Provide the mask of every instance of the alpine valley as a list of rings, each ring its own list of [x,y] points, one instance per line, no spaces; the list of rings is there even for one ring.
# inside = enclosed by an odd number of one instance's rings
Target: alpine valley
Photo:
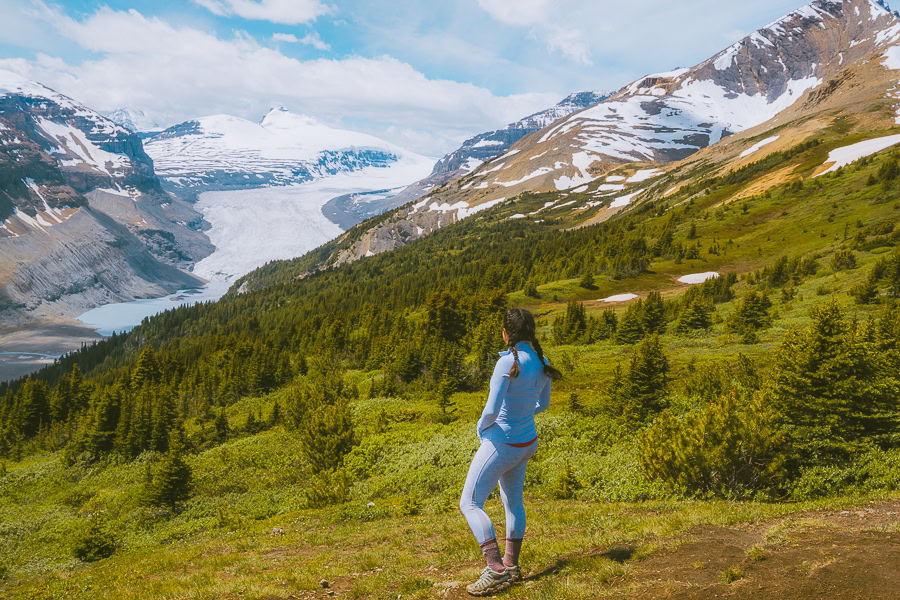
[[[893,599],[900,584],[900,211],[900,17],[882,0],[814,0],[699,63],[642,77],[614,91],[583,91],[505,127],[472,136],[436,162],[378,139],[276,108],[258,123],[225,115],[198,118],[141,136],[65,97],[10,73],[0,74],[0,279],[5,323],[67,318],[97,303],[176,291],[218,277],[230,286],[218,301],[174,308],[54,361],[33,374],[0,383],[0,597],[32,598],[467,598],[464,582],[488,573],[458,507],[469,464],[480,443],[474,432],[504,340],[502,327],[508,307],[528,308],[537,320],[533,344],[564,376],[552,382],[550,408],[536,417],[539,445],[526,470],[522,579],[499,593],[500,598]],[[154,121],[133,108],[110,114],[131,129]],[[502,498],[490,496],[485,509],[504,532]],[[220,13],[264,4],[213,3]]]

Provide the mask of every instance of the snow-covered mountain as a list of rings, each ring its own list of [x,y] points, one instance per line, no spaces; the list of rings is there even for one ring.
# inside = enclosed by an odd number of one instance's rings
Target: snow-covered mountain
[[[511,123],[500,129],[484,132],[466,140],[461,147],[446,155],[436,162],[432,171],[428,176],[412,184],[392,199],[393,208],[420,197],[434,189],[467,175],[484,163],[505,152],[515,143],[524,137],[548,126],[559,119],[602,101],[613,95],[614,91],[582,91],[571,94],[554,106]]]
[[[519,140],[529,134],[543,129],[559,119],[598,103],[613,95],[614,91],[584,91],[571,94],[554,106],[526,117],[497,130],[485,132],[466,140],[459,149],[445,156],[435,164],[432,175],[452,175],[459,176],[471,172],[486,161],[503,153]]]
[[[293,113],[282,107],[271,110],[259,123],[228,115],[214,115],[184,122],[171,127],[147,141],[146,147],[165,188],[183,197],[194,199],[201,191],[239,189],[296,184],[331,175],[356,171],[370,167],[408,169],[410,182],[428,172],[434,160],[408,151],[371,135],[330,127],[308,116]]]
[[[0,278],[0,323],[11,323],[76,314],[99,303],[120,301],[165,293],[203,282],[180,269],[211,252],[211,246],[199,229],[203,218],[186,203],[167,196],[161,189],[150,158],[144,153],[141,140],[133,133],[70,98],[9,71],[0,71]]]
[[[105,116],[117,124],[132,132],[136,133],[143,138],[147,137],[151,134],[165,129],[160,124],[143,110],[126,107],[121,107],[105,114]]]
[[[473,172],[430,191],[424,198],[399,210],[335,251],[330,260],[340,263],[394,248],[467,216],[528,191],[569,191],[591,194],[593,204],[609,207],[598,218],[602,219],[641,200],[641,196],[666,169],[665,165],[696,156],[703,165],[746,164],[766,153],[786,149],[845,116],[860,131],[877,131],[900,123],[897,86],[900,63],[900,20],[883,2],[872,0],[817,0],[764,27],[692,68],[683,68],[641,77],[606,100],[564,117],[541,130],[523,137],[500,155],[477,167]]]
[[[484,165],[471,181],[476,188],[570,189],[589,182],[618,165],[637,162],[664,163],[680,160],[727,137],[769,121],[848,66],[861,60],[877,46],[887,44],[898,19],[880,4],[871,0],[817,0],[766,26],[696,66],[645,76],[624,87],[619,93],[594,106],[572,114],[514,147],[515,151]]]

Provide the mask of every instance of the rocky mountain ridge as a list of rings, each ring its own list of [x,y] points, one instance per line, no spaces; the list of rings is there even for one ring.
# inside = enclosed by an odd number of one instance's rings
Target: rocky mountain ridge
[[[530,191],[588,195],[586,208],[605,206],[593,219],[599,221],[648,199],[664,197],[679,186],[678,181],[662,190],[664,172],[701,163],[726,170],[761,158],[767,153],[782,150],[843,120],[859,131],[892,128],[897,118],[893,106],[898,98],[895,69],[900,67],[900,21],[884,4],[870,0],[817,0],[766,26],[692,68],[641,77],[605,101],[570,115],[537,132],[523,137],[506,152],[478,167],[474,172],[442,186],[359,231],[350,232],[335,244],[324,264],[340,264],[397,247],[455,221]]]
[[[164,294],[204,282],[184,270],[213,249],[201,231],[203,218],[187,204],[164,193],[138,136],[69,98],[14,73],[0,70],[0,260],[0,323],[17,325],[74,316],[97,304]]]
[[[468,139],[457,149],[438,160],[429,176],[409,186],[394,198],[393,208],[419,198],[434,189],[469,174],[481,165],[505,152],[515,143],[527,135],[539,131],[561,118],[598,103],[615,94],[615,91],[582,91],[571,94],[555,105],[511,123],[500,129],[484,132]]]

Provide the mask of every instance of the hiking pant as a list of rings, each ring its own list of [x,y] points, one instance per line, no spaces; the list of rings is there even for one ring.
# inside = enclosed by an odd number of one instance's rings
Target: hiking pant
[[[483,509],[486,500],[499,481],[501,498],[506,511],[506,538],[521,539],[524,535],[526,518],[523,501],[523,489],[528,460],[535,454],[538,444],[537,440],[525,447],[516,447],[500,442],[495,442],[484,439],[481,444],[470,466],[460,501],[460,508],[479,544],[496,537],[492,522]]]

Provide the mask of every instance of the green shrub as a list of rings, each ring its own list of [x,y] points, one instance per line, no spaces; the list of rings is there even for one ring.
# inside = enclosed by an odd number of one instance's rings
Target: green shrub
[[[738,567],[729,567],[721,572],[719,579],[720,583],[726,584],[730,584],[744,577],[744,571]]]
[[[779,487],[785,474],[784,467],[785,459],[782,440],[772,424],[772,415],[764,406],[761,394],[756,394],[743,406],[735,393],[721,397],[701,410],[686,414],[680,420],[666,410],[655,423],[645,431],[640,440],[640,456],[641,466],[649,476],[661,479],[673,490],[701,496],[719,496],[733,498],[742,498],[771,493]]]
[[[119,543],[117,539],[99,519],[95,517],[89,520],[86,526],[76,538],[73,549],[74,556],[84,562],[90,562],[100,560],[111,556],[115,551]]]
[[[552,483],[549,490],[551,495],[555,498],[560,499],[570,499],[575,497],[576,492],[583,487],[581,483],[576,476],[570,461],[567,459],[564,464],[563,468],[559,473]]]
[[[349,497],[350,482],[345,469],[320,471],[311,478],[309,485],[304,491],[305,505],[310,508],[316,508],[345,502]]]
[[[418,496],[410,495],[404,495],[397,499],[394,514],[397,516],[411,516],[420,514],[424,506],[424,502]]]
[[[860,454],[841,464],[815,465],[803,468],[791,487],[790,496],[797,500],[806,500],[854,492],[892,491],[900,489],[900,449],[885,450],[873,449],[867,452]]]

